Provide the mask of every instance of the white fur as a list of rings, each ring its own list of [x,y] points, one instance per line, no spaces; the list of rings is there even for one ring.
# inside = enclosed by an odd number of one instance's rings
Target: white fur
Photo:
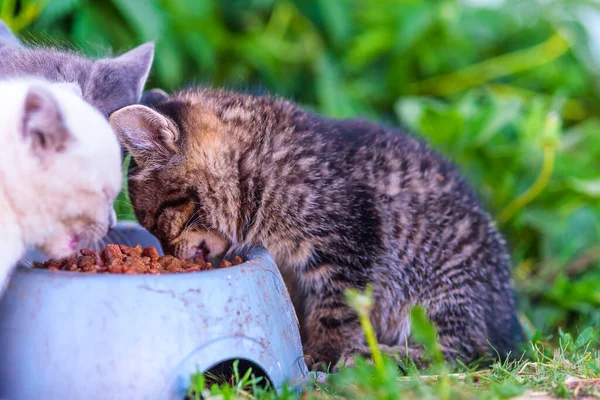
[[[77,248],[81,248],[91,241],[103,237],[114,222],[113,202],[121,188],[121,160],[118,142],[108,122],[99,112],[81,98],[77,91],[65,84],[54,84],[38,79],[21,79],[0,82],[0,294],[14,266],[28,248],[35,247],[55,258],[65,257],[74,250],[73,238],[81,238]],[[23,135],[24,104],[28,92],[33,85],[40,86],[47,89],[56,102],[64,124],[71,137],[63,152],[50,152],[42,158],[35,156],[31,139]]]

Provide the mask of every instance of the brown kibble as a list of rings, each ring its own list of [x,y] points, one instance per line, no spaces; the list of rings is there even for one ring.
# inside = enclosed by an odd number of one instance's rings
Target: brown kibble
[[[108,272],[111,273],[115,274],[118,273],[123,273],[124,266],[121,264],[110,264],[108,268]]]
[[[231,261],[224,259],[221,262],[219,266],[221,268],[225,268],[237,265],[243,264],[244,262],[244,260],[239,256],[235,256],[232,261]]]
[[[196,271],[200,271],[201,270],[201,266],[197,264],[195,264],[189,263],[184,266],[184,269],[188,272]]]
[[[171,260],[175,259],[175,257],[171,255],[166,255],[161,257],[157,260],[157,261],[163,264],[170,262]]]
[[[202,268],[201,270],[204,271],[214,270],[214,269],[211,263],[206,263]]]
[[[63,260],[67,263],[76,263],[78,257],[77,253],[73,253]]]
[[[96,254],[96,252],[92,250],[85,248],[80,250],[81,255],[86,256],[95,256]]]
[[[128,258],[125,262],[126,269],[127,271],[131,271],[131,273],[142,273],[146,272],[149,268],[148,264],[144,263],[143,259],[139,258],[136,258],[132,256]]]
[[[91,265],[81,268],[82,272],[91,273],[96,273],[97,271],[97,266],[95,265]]]
[[[144,249],[142,255],[149,258],[152,261],[158,261],[159,259],[159,254],[156,248],[152,246],[151,246]]]
[[[59,270],[94,274],[99,273],[124,274],[130,275],[139,274],[146,274],[159,275],[165,273],[179,273],[205,271],[214,269],[212,264],[197,256],[193,261],[182,260],[170,255],[159,257],[157,249],[153,247],[143,248],[139,245],[132,247],[124,245],[109,244],[103,251],[95,251],[88,249],[83,249],[79,253],[74,253],[62,260],[49,260],[44,263],[34,262],[33,267],[38,268],[58,271]],[[221,262],[221,267],[227,267],[243,263],[242,258],[236,256],[232,262],[225,260]]]
[[[100,252],[96,253],[95,254],[95,263],[98,267],[102,267],[104,266],[104,262],[100,254]]]
[[[178,259],[174,257],[171,257],[163,266],[164,269],[169,272],[179,272],[182,268],[186,261]]]
[[[95,256],[91,255],[85,255],[80,258],[78,264],[79,267],[85,270],[88,269],[96,264],[96,261]]]
[[[232,262],[233,265],[239,265],[244,263],[244,260],[239,256],[235,256]]]
[[[141,257],[143,252],[141,245],[137,244],[134,248],[124,245],[119,245],[119,248],[123,254],[133,257]]]
[[[162,267],[162,266],[158,261],[154,261],[149,264],[151,269],[153,269],[159,271]]]
[[[63,264],[60,260],[51,259],[45,262],[46,268],[50,268],[50,267],[59,269]]]
[[[208,264],[203,258],[199,257],[195,257],[193,260],[193,263],[201,266],[204,267]]]
[[[108,244],[103,252],[106,260],[111,264],[116,260],[118,261],[121,260],[123,255],[120,249],[119,245],[112,244]]]

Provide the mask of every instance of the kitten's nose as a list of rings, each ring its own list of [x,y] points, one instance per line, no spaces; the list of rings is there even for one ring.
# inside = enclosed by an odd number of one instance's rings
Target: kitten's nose
[[[111,207],[109,215],[109,221],[108,225],[109,231],[115,228],[116,228],[117,222],[117,218],[115,210]]]

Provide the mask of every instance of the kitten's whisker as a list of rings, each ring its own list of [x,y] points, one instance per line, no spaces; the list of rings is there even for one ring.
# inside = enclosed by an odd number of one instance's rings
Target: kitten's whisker
[[[131,214],[125,213],[119,213],[117,214],[116,215],[118,219],[119,219],[123,217],[127,217],[131,216]]]
[[[194,213],[187,221],[181,234],[187,233],[189,230],[196,226],[196,225],[200,220],[201,217],[197,214],[201,213],[199,207],[198,210],[194,212]]]
[[[189,231],[197,226],[200,221],[200,220],[199,216],[192,221],[191,220],[187,222],[181,234],[182,235],[183,235]]]
[[[115,200],[114,204],[117,205],[122,205],[129,206],[133,207],[133,205],[130,200],[126,199],[117,199],[119,200]]]

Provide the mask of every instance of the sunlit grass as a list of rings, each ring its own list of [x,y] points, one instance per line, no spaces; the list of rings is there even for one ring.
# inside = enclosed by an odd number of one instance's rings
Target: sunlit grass
[[[324,384],[313,377],[307,381],[304,389],[299,394],[286,386],[280,389],[279,396],[272,388],[260,386],[261,377],[254,376],[252,370],[238,371],[235,364],[231,374],[217,377],[198,374],[192,375],[188,399],[274,399],[385,399],[499,399],[534,396],[539,399],[580,396],[600,397],[600,351],[598,347],[598,333],[591,328],[585,330],[575,337],[560,331],[554,345],[539,339],[539,333],[530,341],[527,353],[515,361],[496,362],[484,370],[465,366],[450,368],[439,356],[437,337],[434,326],[428,322],[422,308],[416,307],[412,313],[412,330],[420,343],[429,350],[432,357],[432,365],[426,370],[419,370],[408,362],[401,371],[391,359],[375,350],[377,362],[369,362],[359,357],[356,361],[356,366],[349,368],[342,367],[339,371],[328,375]],[[367,315],[369,308],[368,292],[364,294],[353,292],[348,295],[350,304],[362,315]],[[361,317],[361,323],[369,337],[370,321]]]

